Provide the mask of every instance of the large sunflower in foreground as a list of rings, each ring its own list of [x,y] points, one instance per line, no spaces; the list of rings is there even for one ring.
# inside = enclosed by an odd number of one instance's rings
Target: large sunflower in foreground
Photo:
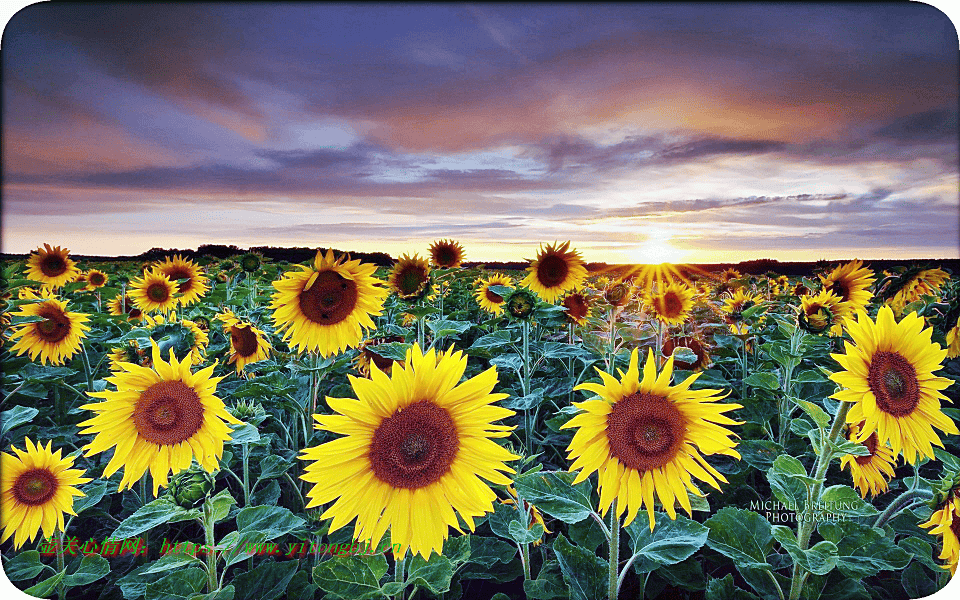
[[[504,297],[490,290],[490,286],[513,286],[511,278],[503,274],[496,273],[486,279],[479,280],[479,287],[476,293],[475,297],[479,305],[482,309],[495,315],[500,315],[503,311],[505,301]]]
[[[442,268],[446,268],[459,267],[463,261],[464,255],[464,249],[460,243],[456,241],[447,239],[442,239],[433,243],[429,248],[432,264],[437,267]]]
[[[671,283],[662,287],[659,291],[647,294],[645,298],[647,306],[655,318],[668,325],[682,325],[688,317],[693,305],[694,291],[684,284]]]
[[[39,282],[46,288],[59,288],[75,280],[81,272],[74,261],[69,258],[69,250],[58,246],[52,247],[45,243],[43,248],[38,248],[36,252],[31,254],[27,261],[25,275],[27,279]]]
[[[343,262],[344,256],[335,259],[331,249],[324,256],[319,250],[312,266],[299,266],[300,271],[288,272],[279,280],[272,283],[277,291],[272,294],[273,319],[278,332],[301,352],[314,351],[325,357],[358,345],[362,339],[364,330],[377,327],[370,316],[380,316],[383,303],[389,292],[374,275],[377,266],[355,260]]]
[[[224,331],[230,338],[230,356],[228,364],[236,363],[237,375],[243,375],[245,365],[268,359],[271,346],[263,331],[257,328],[250,322],[241,321],[231,310],[227,310],[215,317],[222,322]]]
[[[865,456],[843,455],[841,459],[841,469],[849,467],[854,484],[862,497],[866,498],[868,494],[876,496],[888,490],[888,482],[895,474],[896,457],[888,446],[879,444],[875,431],[861,443],[871,453]],[[860,426],[856,424],[849,424],[847,438],[855,442],[860,430]]]
[[[570,241],[560,244],[549,245],[540,248],[536,258],[526,270],[530,272],[520,284],[528,287],[544,300],[549,303],[553,303],[567,291],[578,288],[586,278],[587,270],[579,252],[569,249]]]
[[[145,313],[156,312],[166,313],[178,306],[176,296],[177,286],[167,275],[155,270],[146,271],[141,277],[131,281],[128,296],[133,300],[135,307]]]
[[[19,549],[27,540],[33,541],[42,527],[44,537],[50,538],[56,530],[64,531],[64,512],[73,515],[74,497],[86,495],[75,487],[91,481],[82,469],[72,469],[74,458],[70,457],[61,458],[61,448],[52,453],[52,441],[44,447],[25,438],[25,452],[11,445],[14,454],[0,453],[0,515],[2,519],[3,533],[0,542],[4,542],[13,535],[15,551]]]
[[[124,472],[117,491],[129,488],[149,470],[153,481],[153,494],[157,495],[159,487],[166,487],[170,473],[175,474],[189,467],[194,457],[208,473],[216,470],[223,453],[223,443],[231,437],[231,430],[225,422],[240,424],[238,420],[227,412],[221,399],[215,396],[217,384],[223,377],[212,377],[214,365],[192,373],[189,360],[178,361],[171,349],[168,362],[164,360],[155,342],[152,346],[151,369],[130,363],[120,363],[121,371],[114,372],[106,381],[116,386],[116,391],[87,392],[91,396],[105,401],[84,405],[80,408],[96,412],[96,416],[80,423],[81,434],[97,434],[83,449],[88,457],[115,447],[115,452],[103,472],[103,478],[108,478],[123,466]]]
[[[654,529],[654,494],[672,519],[676,518],[675,504],[679,503],[692,517],[688,492],[704,495],[692,481],[693,476],[719,490],[719,483],[728,481],[703,458],[702,454],[723,454],[739,459],[740,455],[733,448],[738,444],[729,438],[735,434],[721,426],[742,424],[721,413],[743,407],[739,404],[719,403],[721,390],[707,389],[691,390],[690,386],[700,375],[693,374],[677,386],[670,386],[674,360],[670,356],[658,377],[654,355],[649,350],[641,381],[638,363],[639,351],[633,350],[628,368],[619,381],[609,374],[598,369],[603,383],[584,383],[574,389],[593,392],[600,397],[575,404],[582,412],[561,427],[578,428],[568,448],[572,471],[580,470],[573,484],[580,483],[596,470],[599,476],[600,510],[605,514],[616,498],[617,516],[628,513],[624,525],[630,525],[644,504],[648,513],[650,530]]]
[[[924,528],[930,528],[929,534],[942,536],[942,550],[938,558],[946,561],[942,568],[950,570],[951,575],[955,575],[960,558],[960,490],[952,490],[928,521],[918,524]]]
[[[830,290],[841,298],[841,306],[846,314],[854,314],[858,309],[863,308],[870,302],[873,294],[868,288],[875,282],[873,270],[862,266],[862,261],[855,260],[843,265],[837,266],[830,274],[819,276],[825,289]]]
[[[939,399],[946,399],[940,391],[952,385],[952,380],[932,375],[939,368],[948,351],[931,341],[932,328],[924,328],[924,319],[911,312],[897,324],[890,306],[881,306],[875,323],[865,312],[858,312],[856,321],[849,319],[844,323],[854,343],[845,342],[845,354],[830,354],[846,370],[833,373],[829,378],[844,388],[830,396],[838,400],[854,403],[847,414],[846,422],[856,424],[864,422],[856,438],[861,443],[876,431],[879,445],[889,442],[895,456],[902,451],[906,461],[915,465],[919,455],[934,459],[932,445],[943,446],[933,427],[951,434],[960,433],[955,423],[941,411]]]
[[[373,365],[370,380],[349,376],[356,398],[326,398],[335,415],[314,415],[318,428],[345,436],[303,451],[300,458],[309,461],[301,478],[315,485],[308,491],[308,509],[336,500],[320,518],[332,518],[330,533],[356,520],[353,537],[376,546],[389,528],[392,543],[402,545],[395,558],[402,558],[408,550],[427,559],[433,551],[440,553],[451,526],[461,532],[458,517],[473,531],[474,519],[492,511],[496,495],[485,481],[506,486],[512,482],[503,473],[515,472],[504,463],[519,458],[494,442],[492,438],[506,437],[513,428],[493,423],[516,413],[493,404],[508,395],[491,392],[499,379],[494,367],[460,384],[468,360],[461,351],[436,354],[432,349],[424,355],[416,344],[407,355],[404,365],[394,364],[390,378]]]
[[[208,289],[208,280],[203,274],[199,266],[189,259],[185,259],[179,254],[171,258],[167,257],[164,261],[154,266],[155,270],[167,276],[174,284],[179,280],[187,280],[177,284],[177,290],[179,295],[178,302],[181,306],[186,306],[196,302],[205,295]]]
[[[415,254],[411,256],[405,254],[400,257],[390,273],[388,280],[393,292],[400,298],[412,302],[422,299],[430,292],[431,287],[430,268],[426,260]]]
[[[48,361],[54,365],[60,365],[82,350],[82,340],[90,329],[87,323],[89,315],[67,311],[67,302],[58,299],[43,289],[40,294],[29,294],[26,298],[40,300],[39,302],[24,304],[12,316],[29,317],[40,317],[40,321],[19,325],[10,336],[10,340],[16,342],[11,349],[19,356],[27,352],[34,361],[39,355],[42,365]]]

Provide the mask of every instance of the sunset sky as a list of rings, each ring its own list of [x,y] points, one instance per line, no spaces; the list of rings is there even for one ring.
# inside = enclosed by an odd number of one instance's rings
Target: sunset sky
[[[3,35],[3,252],[26,253],[47,242],[81,254],[130,255],[155,247],[195,248],[202,244],[332,247],[356,251],[421,252],[435,239],[455,238],[465,246],[468,260],[519,260],[532,257],[539,243],[570,240],[589,262],[732,262],[754,259],[958,258],[958,47],[957,30],[946,15],[924,4],[496,4],[307,4],[31,5],[9,20]]]

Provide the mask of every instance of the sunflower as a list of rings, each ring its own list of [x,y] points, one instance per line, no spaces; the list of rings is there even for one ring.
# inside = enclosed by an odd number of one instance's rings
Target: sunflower
[[[893,296],[887,299],[886,303],[890,305],[898,316],[908,304],[920,300],[923,295],[934,295],[938,293],[943,283],[949,279],[949,274],[938,268],[936,269],[925,269],[913,272],[909,272],[896,283],[899,288]]]
[[[238,258],[238,264],[243,271],[247,273],[257,273],[263,266],[264,262],[264,258],[262,254],[258,252],[248,252]],[[221,269],[228,270],[233,266],[225,266],[221,262]]]
[[[855,321],[848,319],[845,324],[854,344],[845,341],[846,354],[830,354],[845,370],[831,374],[830,379],[844,388],[830,396],[838,400],[854,403],[847,414],[846,423],[863,423],[855,441],[862,442],[876,431],[879,445],[889,442],[895,456],[902,451],[906,461],[915,465],[918,455],[934,459],[932,445],[943,446],[933,427],[952,434],[960,433],[952,419],[941,412],[939,399],[947,399],[939,392],[951,385],[952,380],[933,375],[933,371],[939,370],[947,351],[931,341],[932,329],[923,327],[925,321],[915,313],[910,313],[897,324],[890,306],[881,306],[875,323],[862,310]]]
[[[155,270],[166,275],[171,281],[186,280],[178,284],[178,303],[182,306],[186,306],[196,302],[205,295],[208,289],[208,280],[202,273],[199,267],[191,260],[185,259],[180,255],[176,255],[172,258],[168,257],[163,262],[154,266]]]
[[[104,398],[103,402],[85,404],[80,408],[97,412],[95,416],[79,424],[81,434],[97,434],[83,449],[88,457],[116,447],[114,454],[104,470],[103,478],[108,478],[123,466],[125,470],[117,491],[130,488],[149,470],[153,481],[153,494],[157,495],[159,487],[167,487],[169,473],[175,474],[189,467],[194,457],[208,473],[217,470],[225,441],[231,437],[231,431],[225,422],[240,424],[238,420],[227,412],[221,399],[215,395],[217,384],[223,377],[212,377],[215,364],[196,372],[191,372],[189,361],[178,361],[171,349],[168,362],[163,360],[159,347],[152,343],[152,369],[125,362],[120,365],[122,370],[105,379],[116,386],[116,391],[88,392],[91,397]]]
[[[575,292],[565,295],[560,305],[566,308],[565,318],[570,323],[581,326],[585,325],[590,312],[590,302],[588,298],[580,293]]]
[[[725,299],[722,309],[725,314],[724,317],[730,328],[731,332],[737,335],[745,335],[749,332],[749,328],[747,324],[743,322],[743,312],[756,305],[759,298],[758,296],[744,292],[743,288],[739,288]]]
[[[649,350],[641,381],[638,363],[639,352],[634,349],[626,373],[621,371],[621,381],[598,369],[603,383],[584,383],[574,389],[592,391],[600,397],[574,404],[583,411],[561,427],[578,428],[568,448],[572,471],[580,470],[573,483],[580,483],[596,470],[599,476],[600,508],[604,514],[616,500],[617,517],[627,512],[625,526],[632,522],[644,504],[647,510],[650,529],[654,528],[654,492],[671,519],[675,519],[677,502],[692,516],[688,491],[700,496],[704,495],[691,480],[693,476],[719,490],[719,482],[727,483],[726,479],[705,460],[701,454],[723,454],[739,459],[740,455],[733,449],[737,444],[729,438],[735,434],[720,425],[742,425],[721,413],[743,407],[738,404],[718,403],[720,391],[711,389],[691,390],[690,386],[700,375],[693,374],[676,387],[670,385],[674,361],[673,357],[668,358],[661,373],[657,376],[655,355]]]
[[[918,524],[924,528],[931,528],[928,534],[933,535],[938,535],[942,537],[942,551],[938,558],[947,562],[941,567],[950,570],[951,576],[955,574],[960,560],[960,491],[954,489],[944,500],[943,504],[933,513],[928,521]]]
[[[25,438],[25,452],[11,445],[14,455],[0,452],[0,512],[3,528],[2,543],[14,534],[14,547],[16,551],[28,540],[33,541],[42,527],[44,537],[50,538],[56,530],[64,531],[64,512],[74,515],[73,507],[74,497],[84,497],[84,493],[74,487],[92,481],[84,476],[85,470],[73,469],[74,457],[61,457],[61,448],[52,453],[52,441],[44,447]]]
[[[719,276],[720,281],[724,283],[728,283],[734,280],[739,279],[743,276],[737,269],[729,268],[721,272]]]
[[[505,299],[505,308],[508,315],[514,319],[523,320],[531,319],[536,308],[539,302],[537,296],[527,288],[515,288]]]
[[[257,328],[251,322],[243,322],[230,310],[226,310],[225,313],[217,315],[216,318],[223,323],[224,332],[230,337],[230,357],[227,364],[236,363],[236,370],[238,375],[243,375],[245,366],[268,358],[271,346],[263,331]]]
[[[389,291],[379,285],[380,281],[374,277],[376,266],[371,264],[361,264],[359,260],[343,262],[344,255],[335,260],[331,249],[324,256],[319,250],[312,266],[300,266],[300,271],[287,273],[280,280],[272,282],[276,291],[272,296],[273,319],[277,330],[301,352],[311,350],[325,357],[359,345],[365,329],[376,328],[371,316],[380,316],[383,303]]]
[[[710,364],[711,360],[709,352],[705,342],[700,336],[679,336],[669,338],[665,340],[662,346],[662,354],[665,356],[671,356],[677,348],[687,348],[697,356],[696,360],[692,363],[676,359],[674,363],[676,367],[687,370],[696,371],[700,371],[706,368]]]
[[[510,286],[514,285],[510,277],[497,273],[486,279],[479,279],[479,288],[476,293],[475,297],[479,305],[482,309],[495,315],[500,315],[503,311],[505,300],[502,296],[493,292],[489,288],[492,286]]]
[[[150,330],[149,337],[161,346],[161,350],[173,349],[176,355],[184,360],[189,356],[193,365],[199,364],[203,360],[209,340],[209,336],[192,321],[187,319],[178,320],[176,313],[171,313],[166,317],[159,315],[154,316],[146,315],[142,327]],[[147,351],[145,347],[140,350]]]
[[[888,490],[888,482],[894,475],[894,468],[896,464],[896,458],[889,446],[879,444],[877,435],[875,431],[861,443],[871,454],[864,456],[845,455],[841,457],[841,469],[849,466],[854,484],[864,499],[868,494],[876,496]],[[856,443],[862,424],[848,424],[847,439]]]
[[[132,280],[128,297],[133,298],[134,306],[145,313],[157,311],[165,313],[176,307],[177,303],[176,293],[178,288],[168,276],[156,270],[149,270],[140,278]]]
[[[621,279],[608,284],[603,291],[604,298],[609,305],[616,308],[622,307],[630,302],[637,291],[631,280],[625,280]]]
[[[658,291],[647,294],[645,300],[648,307],[655,318],[668,325],[682,325],[689,315],[693,302],[694,292],[690,288],[683,284],[670,283]]]
[[[108,276],[103,272],[95,269],[91,269],[86,275],[86,279],[87,285],[84,289],[88,291],[93,291],[102,287],[105,286],[108,280]]]
[[[119,363],[131,363],[149,367],[151,363],[146,351],[140,348],[138,344],[135,340],[127,340],[127,344],[123,344],[108,351],[107,355],[109,359],[110,369],[115,371],[123,369]]]
[[[946,339],[948,354],[948,358],[955,358],[960,356],[960,318],[958,318],[956,325],[949,330],[946,334]]]
[[[39,317],[43,320],[20,325],[10,336],[10,340],[17,340],[11,350],[16,352],[18,356],[28,352],[32,361],[38,357],[43,365],[49,360],[52,365],[62,365],[82,349],[82,340],[90,328],[86,323],[90,317],[86,314],[70,312],[66,301],[58,299],[46,290],[41,290],[40,295],[32,294],[27,298],[41,301],[25,304],[12,315],[23,317]]]
[[[314,415],[320,429],[346,436],[303,451],[300,458],[309,461],[301,478],[315,485],[308,491],[308,509],[336,500],[320,518],[332,518],[330,533],[356,520],[353,537],[377,545],[387,530],[391,529],[391,542],[402,546],[395,558],[405,557],[407,550],[427,558],[435,551],[439,553],[448,534],[448,526],[461,531],[457,514],[472,532],[475,518],[491,512],[497,496],[481,478],[499,486],[512,483],[503,473],[515,472],[504,463],[519,458],[490,439],[507,436],[513,428],[492,423],[516,413],[493,404],[508,395],[492,391],[498,380],[495,366],[460,384],[468,362],[462,352],[424,353],[415,344],[408,353],[404,365],[394,364],[390,378],[372,364],[370,380],[348,376],[357,398],[326,398],[335,415]]]
[[[374,349],[379,345],[387,343],[401,343],[405,341],[403,337],[392,335],[383,337],[369,339],[361,343],[359,347],[357,356],[354,360],[354,365],[357,371],[365,377],[370,377],[370,365],[374,364],[382,371],[389,372],[395,362],[400,362],[402,367],[403,361],[396,361],[378,354]]]
[[[464,250],[461,244],[457,241],[445,239],[441,239],[433,243],[429,248],[432,264],[437,267],[442,268],[446,268],[459,267],[463,261],[464,255]]]
[[[109,314],[119,316],[126,314],[128,321],[138,321],[142,320],[144,315],[142,310],[137,308],[132,298],[128,295],[117,294],[107,305]]]
[[[842,319],[845,314],[845,310],[841,305],[841,298],[829,290],[824,290],[815,296],[806,295],[800,298],[801,302],[798,314],[798,325],[806,331],[816,334],[823,333],[830,329],[830,335],[837,336],[842,334]]]
[[[528,529],[532,529],[538,524],[543,527],[544,533],[553,533],[547,527],[541,511],[534,505],[523,499],[523,511],[529,513],[530,517]],[[505,499],[500,499],[501,504],[509,506],[516,506],[517,493],[512,485],[508,485],[507,490],[509,497]],[[533,543],[533,546],[538,546],[542,544],[543,539],[542,537]]]
[[[560,244],[556,244],[540,248],[536,258],[526,270],[530,272],[520,284],[527,286],[545,301],[551,303],[557,300],[564,292],[578,288],[583,282],[587,273],[586,268],[579,252],[569,249],[570,241]]]
[[[828,276],[821,275],[820,278],[824,288],[833,291],[841,300],[841,305],[845,313],[854,314],[858,308],[864,308],[870,302],[872,295],[868,288],[875,282],[873,271],[862,266],[862,261],[855,260],[844,265],[837,266]]]
[[[397,297],[412,302],[422,299],[430,292],[430,268],[427,262],[416,254],[412,256],[405,254],[398,259],[389,276],[389,284]]]
[[[72,281],[81,273],[73,260],[69,258],[69,250],[58,246],[52,247],[45,243],[43,248],[38,248],[36,252],[31,254],[27,261],[25,275],[27,279],[39,282],[46,288],[59,288]]]

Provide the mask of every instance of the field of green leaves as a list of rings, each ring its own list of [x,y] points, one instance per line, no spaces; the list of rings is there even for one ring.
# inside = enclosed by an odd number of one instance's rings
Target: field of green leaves
[[[396,266],[376,268],[325,251],[300,265],[269,261],[253,252],[225,259],[172,257],[161,263],[74,261],[57,248],[3,264],[2,478],[3,570],[14,584],[32,596],[80,599],[500,599],[705,598],[709,600],[839,600],[924,597],[947,585],[960,554],[960,412],[948,402],[960,398],[960,278],[930,264],[875,272],[869,264],[835,262],[804,278],[666,267],[587,272],[577,252],[558,246],[545,248],[526,272],[500,272],[460,266],[459,256],[401,257]]]

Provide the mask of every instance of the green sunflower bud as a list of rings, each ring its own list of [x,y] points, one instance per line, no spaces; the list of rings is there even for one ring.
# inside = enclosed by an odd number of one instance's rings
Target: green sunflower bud
[[[530,318],[537,303],[537,299],[529,290],[522,288],[518,288],[511,293],[506,299],[506,309],[513,318],[525,320]]]
[[[189,468],[174,475],[170,482],[167,493],[180,507],[189,508],[196,506],[208,496],[214,487],[214,480],[211,474],[195,464]]]

